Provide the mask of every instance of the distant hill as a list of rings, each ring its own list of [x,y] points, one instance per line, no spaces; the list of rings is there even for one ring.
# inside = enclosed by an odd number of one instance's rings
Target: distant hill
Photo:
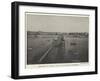
[[[63,32],[65,33],[59,32],[48,32],[36,31],[38,32],[34,31],[27,31],[27,34],[30,35],[59,35],[63,34],[64,35],[77,37],[78,36],[84,36],[88,37],[88,32],[73,32],[67,33]]]

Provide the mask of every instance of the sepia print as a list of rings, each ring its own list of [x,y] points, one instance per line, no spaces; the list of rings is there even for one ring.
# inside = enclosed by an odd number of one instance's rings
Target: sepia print
[[[47,64],[64,63],[82,63],[86,62],[87,64],[89,61],[89,57],[88,59],[89,54],[88,47],[89,41],[88,43],[89,35],[89,17],[88,15],[76,14],[78,15],[70,14],[57,14],[37,13],[27,12],[25,13],[25,17],[26,35],[26,47],[27,51],[26,55],[27,65],[38,64]]]
[[[67,76],[80,75],[96,74],[98,73],[97,60],[98,55],[97,54],[97,49],[98,45],[97,38],[98,33],[97,30],[98,29],[97,25],[98,11],[98,7],[96,6],[84,6],[84,4],[80,5],[73,5],[67,4],[69,5],[63,4],[57,4],[51,3],[53,4],[46,3],[20,2],[16,1],[11,3],[11,17],[12,15],[11,22],[12,22],[11,27],[12,34],[11,35],[11,78],[16,79],[36,78],[51,77]]]

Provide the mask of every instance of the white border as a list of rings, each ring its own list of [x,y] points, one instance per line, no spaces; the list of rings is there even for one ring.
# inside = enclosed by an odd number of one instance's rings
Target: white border
[[[19,74],[20,76],[27,75],[33,75],[48,74],[63,73],[67,73],[80,72],[84,72],[95,71],[95,14],[94,10],[79,9],[59,8],[46,7],[28,6],[20,6],[19,9]],[[41,12],[50,13],[69,14],[80,14],[89,15],[89,64],[84,64],[72,66],[68,66],[52,67],[45,67],[37,68],[25,69],[25,52],[26,54],[25,45],[25,32],[26,34],[25,29],[25,12]]]

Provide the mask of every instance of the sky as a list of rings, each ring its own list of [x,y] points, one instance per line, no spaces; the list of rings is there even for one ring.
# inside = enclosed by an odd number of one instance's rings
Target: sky
[[[26,16],[25,20],[26,18],[25,23],[27,24],[25,24],[27,31],[35,31],[50,32],[67,32],[65,33],[70,32],[89,32],[89,16],[81,16],[79,15],[80,16],[76,15],[78,16],[73,15],[75,16],[71,15],[57,15],[53,14],[55,15],[45,14],[36,14],[32,13],[34,14],[30,13],[32,14],[27,13],[29,14],[26,13],[25,18]]]

